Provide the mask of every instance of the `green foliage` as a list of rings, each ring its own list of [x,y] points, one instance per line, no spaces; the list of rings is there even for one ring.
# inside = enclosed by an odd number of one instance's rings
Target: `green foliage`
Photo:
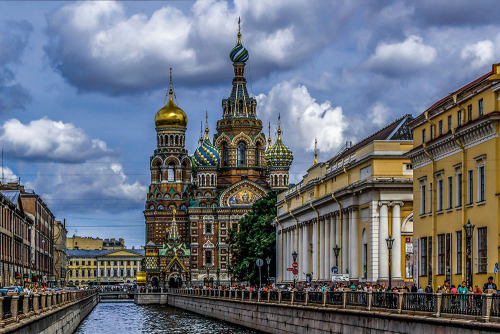
[[[232,256],[231,262],[234,272],[234,277],[238,279],[241,283],[248,281],[254,285],[258,285],[259,281],[259,269],[255,261],[260,258],[265,262],[261,268],[262,280],[262,284],[266,284],[268,276],[266,258],[271,257],[270,270],[270,277],[275,276],[276,260],[276,237],[275,228],[271,224],[276,216],[277,193],[273,191],[254,203],[250,212],[239,221],[240,231],[232,229],[229,232],[228,242]],[[245,264],[248,260],[249,263],[248,272]]]

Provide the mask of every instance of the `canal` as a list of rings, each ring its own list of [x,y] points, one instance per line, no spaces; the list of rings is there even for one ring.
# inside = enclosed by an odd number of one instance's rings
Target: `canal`
[[[126,303],[120,302],[100,302],[75,331],[74,334],[94,334],[98,333],[102,334],[155,333],[195,334],[197,333],[234,334],[239,333],[250,334],[255,332],[234,326],[230,324],[207,318],[167,306],[139,306],[131,302]]]

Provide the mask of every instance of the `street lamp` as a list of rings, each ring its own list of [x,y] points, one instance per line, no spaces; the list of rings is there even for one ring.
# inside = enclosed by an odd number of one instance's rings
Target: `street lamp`
[[[245,263],[246,268],[247,284],[248,286],[249,284],[249,280],[248,271],[250,263],[247,261]]]
[[[219,289],[220,283],[220,278],[219,280],[220,274],[220,268],[217,268],[217,286]]]
[[[390,290],[392,287],[392,267],[391,269],[392,263],[391,265],[392,259],[392,249],[393,243],[395,239],[391,237],[386,239],[387,247],[389,251],[389,284],[388,289]]]
[[[292,253],[293,262],[296,262],[297,260],[297,252],[294,250]],[[293,275],[294,279],[294,289],[296,286],[296,275]]]
[[[270,268],[269,270],[270,266],[271,258],[268,256],[266,259],[267,266],[268,272],[268,277],[267,282],[269,286],[270,283],[269,277],[270,275]]]
[[[470,223],[470,220],[468,220],[467,224],[463,226],[465,231],[466,237],[466,274],[467,286],[472,286],[472,261],[471,257],[472,253],[472,239],[475,226]]]
[[[338,268],[338,257],[341,249],[340,248],[337,244],[333,249],[336,259],[336,265]]]

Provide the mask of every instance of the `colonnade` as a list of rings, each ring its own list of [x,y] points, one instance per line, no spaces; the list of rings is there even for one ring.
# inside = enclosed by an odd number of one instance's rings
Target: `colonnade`
[[[386,240],[390,235],[394,240],[392,254],[392,276],[394,280],[401,279],[401,210],[402,202],[384,201],[372,201],[369,207],[368,224],[366,240],[366,248],[362,244],[363,240],[362,231],[360,231],[360,212],[359,207],[354,205],[307,221],[288,221],[287,227],[277,225],[278,278],[282,281],[293,281],[292,272],[286,269],[292,267],[293,260],[292,253],[297,252],[297,261],[299,265],[298,281],[306,280],[306,274],[311,274],[312,280],[331,281],[331,270],[332,266],[338,266],[339,273],[349,274],[350,280],[374,282],[378,280],[387,280],[389,276],[389,258]],[[389,210],[392,210],[391,234],[389,232]],[[334,251],[336,245],[341,249],[337,260]],[[363,268],[366,264],[367,277],[363,277]],[[365,248],[366,254],[360,254]]]

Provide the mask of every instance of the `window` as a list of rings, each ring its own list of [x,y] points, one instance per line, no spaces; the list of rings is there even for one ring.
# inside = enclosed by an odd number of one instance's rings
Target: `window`
[[[228,166],[228,149],[227,144],[225,141],[222,146],[223,156],[223,164],[224,166]]]
[[[429,213],[432,213],[433,209],[433,184],[431,181],[429,184]]]
[[[427,239],[428,238],[424,237],[420,239],[420,276],[426,276],[427,274]]]
[[[175,171],[173,163],[172,164],[168,166],[167,175],[167,180],[170,181],[174,181],[175,179]]]
[[[445,272],[445,236],[444,234],[440,234],[438,235],[437,236],[437,275],[443,275]]]
[[[462,272],[462,260],[463,256],[462,249],[462,231],[457,231],[456,234],[456,255],[457,253],[456,260],[456,274],[461,274]]]
[[[469,170],[468,173],[468,203],[466,204],[470,205],[473,204],[473,170]]]
[[[434,126],[431,125],[430,130],[430,140],[433,140],[434,138]]]
[[[448,127],[448,131],[451,131],[452,129],[452,117],[450,114],[447,119]]]
[[[260,158],[260,144],[257,144],[255,150],[255,166],[259,166]]]
[[[240,142],[238,145],[238,166],[245,166],[245,159],[246,149],[246,145],[244,142]]]
[[[444,204],[443,197],[443,179],[441,178],[439,179],[437,179],[437,212],[442,211],[443,209]]]
[[[477,264],[477,272],[480,273],[486,273],[487,271],[487,229],[486,227],[482,227],[477,229]]]
[[[442,135],[443,133],[443,122],[441,119],[438,123],[438,135]]]
[[[426,213],[426,187],[425,183],[420,185],[420,206],[420,214],[422,215]]]
[[[426,129],[422,129],[422,143],[425,143],[426,141]]]
[[[480,165],[482,166],[478,166],[478,202],[482,202],[485,201],[485,176],[484,165]]]
[[[212,224],[210,223],[206,223],[205,226],[205,233],[212,233]]]
[[[363,180],[371,176],[372,170],[372,166],[370,165],[360,169],[360,180]]]
[[[457,121],[458,126],[461,126],[462,124],[462,111],[460,108],[457,112]]]
[[[210,251],[206,251],[205,254],[205,263],[208,264],[212,264],[212,252]]]
[[[467,110],[467,120],[469,123],[472,119],[472,105],[468,105]]]
[[[481,99],[478,101],[479,115],[480,116],[482,116],[484,111],[483,108],[483,99]]]
[[[462,205],[462,198],[463,194],[462,189],[463,184],[462,183],[462,174],[463,173],[459,172],[457,173],[456,174],[456,205],[457,207],[461,207]]]
[[[452,202],[453,196],[453,191],[452,176],[450,176],[446,179],[448,180],[447,186],[448,184],[448,193],[447,204],[448,204],[447,208],[450,209],[453,207],[453,200]]]

